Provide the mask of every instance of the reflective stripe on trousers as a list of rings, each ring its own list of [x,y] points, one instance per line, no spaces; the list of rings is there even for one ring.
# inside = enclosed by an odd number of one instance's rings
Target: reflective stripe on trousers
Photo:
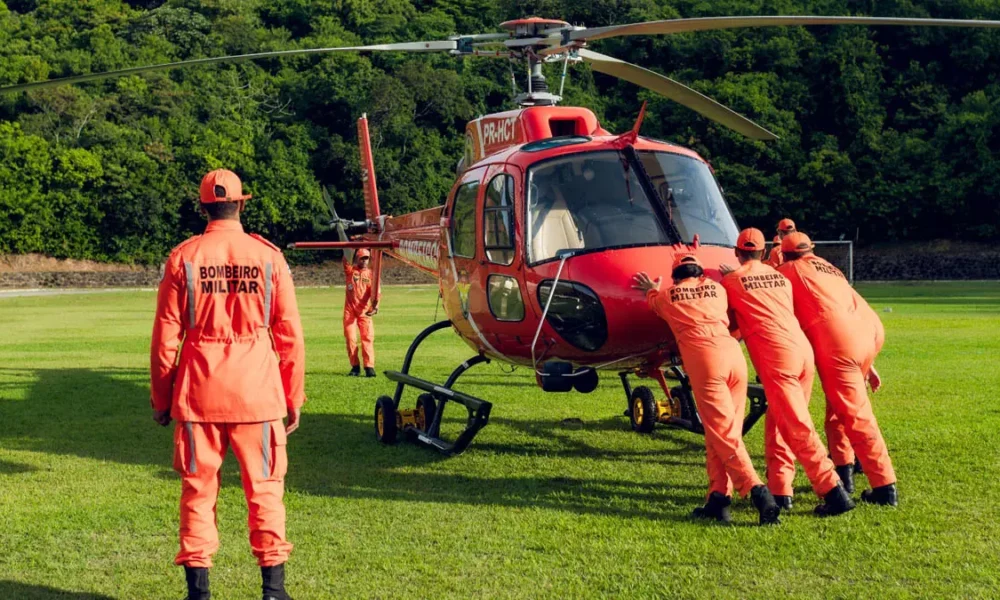
[[[185,422],[185,427],[188,439],[189,455],[188,472],[192,474],[197,474],[197,466],[195,446],[193,431],[193,426],[191,422]]]
[[[262,454],[263,476],[266,480],[270,475],[270,440],[271,434],[270,427],[270,423],[264,422],[262,425]]]

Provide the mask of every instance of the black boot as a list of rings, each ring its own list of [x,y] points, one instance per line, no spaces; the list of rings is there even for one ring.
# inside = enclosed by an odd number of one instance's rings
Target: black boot
[[[861,497],[862,502],[879,505],[896,507],[898,504],[898,494],[896,484],[892,483],[887,485],[878,487],[862,492]]]
[[[751,499],[753,504],[759,513],[759,525],[775,525],[780,523],[779,518],[780,509],[770,491],[763,485],[759,485],[752,488],[751,493]]]
[[[376,372],[374,368],[370,367],[365,367],[365,377],[369,378],[373,378],[376,377]]]
[[[863,468],[861,464],[860,459],[856,457],[853,467],[854,467],[854,472],[857,474],[862,474],[864,473]]]
[[[185,600],[211,600],[211,595],[209,585],[209,577],[207,568],[197,568],[184,566],[188,590],[188,594]]]
[[[835,516],[845,513],[855,508],[855,504],[843,487],[842,483],[838,482],[837,486],[824,496],[824,503],[816,507],[814,512],[820,517]]]
[[[793,504],[793,496],[775,495],[773,497],[776,503],[780,509],[786,512],[790,512],[792,508]]]
[[[285,576],[284,563],[269,567],[261,567],[263,600],[292,600],[285,590],[284,583]]]
[[[842,482],[845,490],[848,494],[853,494],[855,490],[853,474],[854,474],[854,464],[848,464],[850,465],[836,466],[835,470]]]
[[[360,376],[360,366],[353,366],[351,370],[348,375],[354,377],[356,377]]]
[[[731,498],[718,492],[712,492],[709,497],[705,505],[694,509],[691,514],[692,518],[705,519],[714,519],[721,522],[730,523],[731,521],[730,507],[731,503]]]

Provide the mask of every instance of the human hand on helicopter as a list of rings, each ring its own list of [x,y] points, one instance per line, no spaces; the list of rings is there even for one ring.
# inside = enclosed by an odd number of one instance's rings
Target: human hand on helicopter
[[[659,290],[662,278],[659,277],[654,280],[649,277],[649,275],[644,272],[640,272],[633,276],[633,280],[636,284],[631,287],[634,289],[640,290],[644,293],[654,290]]]
[[[731,265],[727,263],[722,263],[719,268],[721,275],[725,276],[735,271],[737,269]]]

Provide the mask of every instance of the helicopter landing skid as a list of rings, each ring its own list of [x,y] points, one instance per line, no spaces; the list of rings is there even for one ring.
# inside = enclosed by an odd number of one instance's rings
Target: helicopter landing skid
[[[680,384],[672,387],[667,380],[667,374],[659,368],[651,369],[648,373],[632,372],[627,371],[619,373],[628,403],[625,415],[629,417],[632,430],[641,433],[650,433],[657,423],[704,435],[704,427],[699,415],[688,375],[678,366],[674,365],[667,369],[671,377]],[[763,388],[759,385],[748,385],[747,396],[749,410],[744,418],[742,429],[743,436],[749,432],[766,412],[767,403]],[[664,400],[657,399],[651,389],[646,386],[632,387],[628,379],[630,373],[655,379],[666,396]]]
[[[397,383],[394,397],[380,396],[375,405],[375,426],[377,439],[384,444],[395,443],[401,431],[409,440],[432,448],[448,456],[460,454],[466,449],[481,429],[487,425],[492,405],[488,402],[451,389],[459,377],[470,368],[481,363],[490,363],[489,359],[480,354],[460,364],[442,385],[412,376],[409,371],[416,348],[432,333],[451,326],[450,321],[441,321],[430,326],[418,334],[407,351],[401,371],[385,371],[385,377]],[[452,443],[440,438],[440,427],[445,406],[449,401],[463,405],[469,414],[466,427]],[[424,392],[418,396],[415,410],[398,409],[405,386],[414,387]]]

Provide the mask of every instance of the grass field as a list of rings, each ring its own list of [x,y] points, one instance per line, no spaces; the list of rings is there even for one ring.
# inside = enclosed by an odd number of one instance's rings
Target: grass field
[[[901,506],[895,510],[863,506],[843,517],[822,521],[811,514],[816,501],[800,473],[796,508],[779,528],[760,529],[747,502],[736,503],[734,527],[691,522],[685,516],[704,496],[702,438],[660,428],[650,437],[631,433],[621,413],[625,402],[616,376],[607,376],[593,395],[544,395],[523,368],[509,376],[496,364],[478,366],[464,378],[460,388],[494,402],[493,419],[466,454],[449,459],[413,446],[382,447],[375,442],[371,417],[375,396],[392,391],[387,379],[348,379],[339,321],[343,291],[314,289],[299,292],[308,346],[307,404],[301,429],[290,438],[287,496],[289,539],[297,545],[289,566],[289,590],[297,600],[356,598],[1000,598],[1000,523],[996,520],[1000,494],[1000,283],[862,286],[885,322],[889,338],[878,363],[887,385],[874,402],[900,478]],[[155,296],[149,291],[37,298],[0,298],[4,329],[0,344],[0,598],[175,599],[183,596],[183,572],[171,564],[176,548],[178,479],[171,469],[171,433],[150,421],[146,358]],[[212,574],[215,599],[259,598],[259,575],[246,540],[246,511],[235,462],[227,459],[218,509],[222,543]],[[436,295],[432,288],[388,288],[377,322],[379,369],[398,368],[410,340],[433,319]],[[442,332],[422,347],[416,373],[440,380],[471,351],[454,337]],[[762,473],[762,427],[748,436],[748,444]],[[567,416],[583,419],[579,429],[559,426]],[[812,409],[818,420],[824,403],[818,388]]]

